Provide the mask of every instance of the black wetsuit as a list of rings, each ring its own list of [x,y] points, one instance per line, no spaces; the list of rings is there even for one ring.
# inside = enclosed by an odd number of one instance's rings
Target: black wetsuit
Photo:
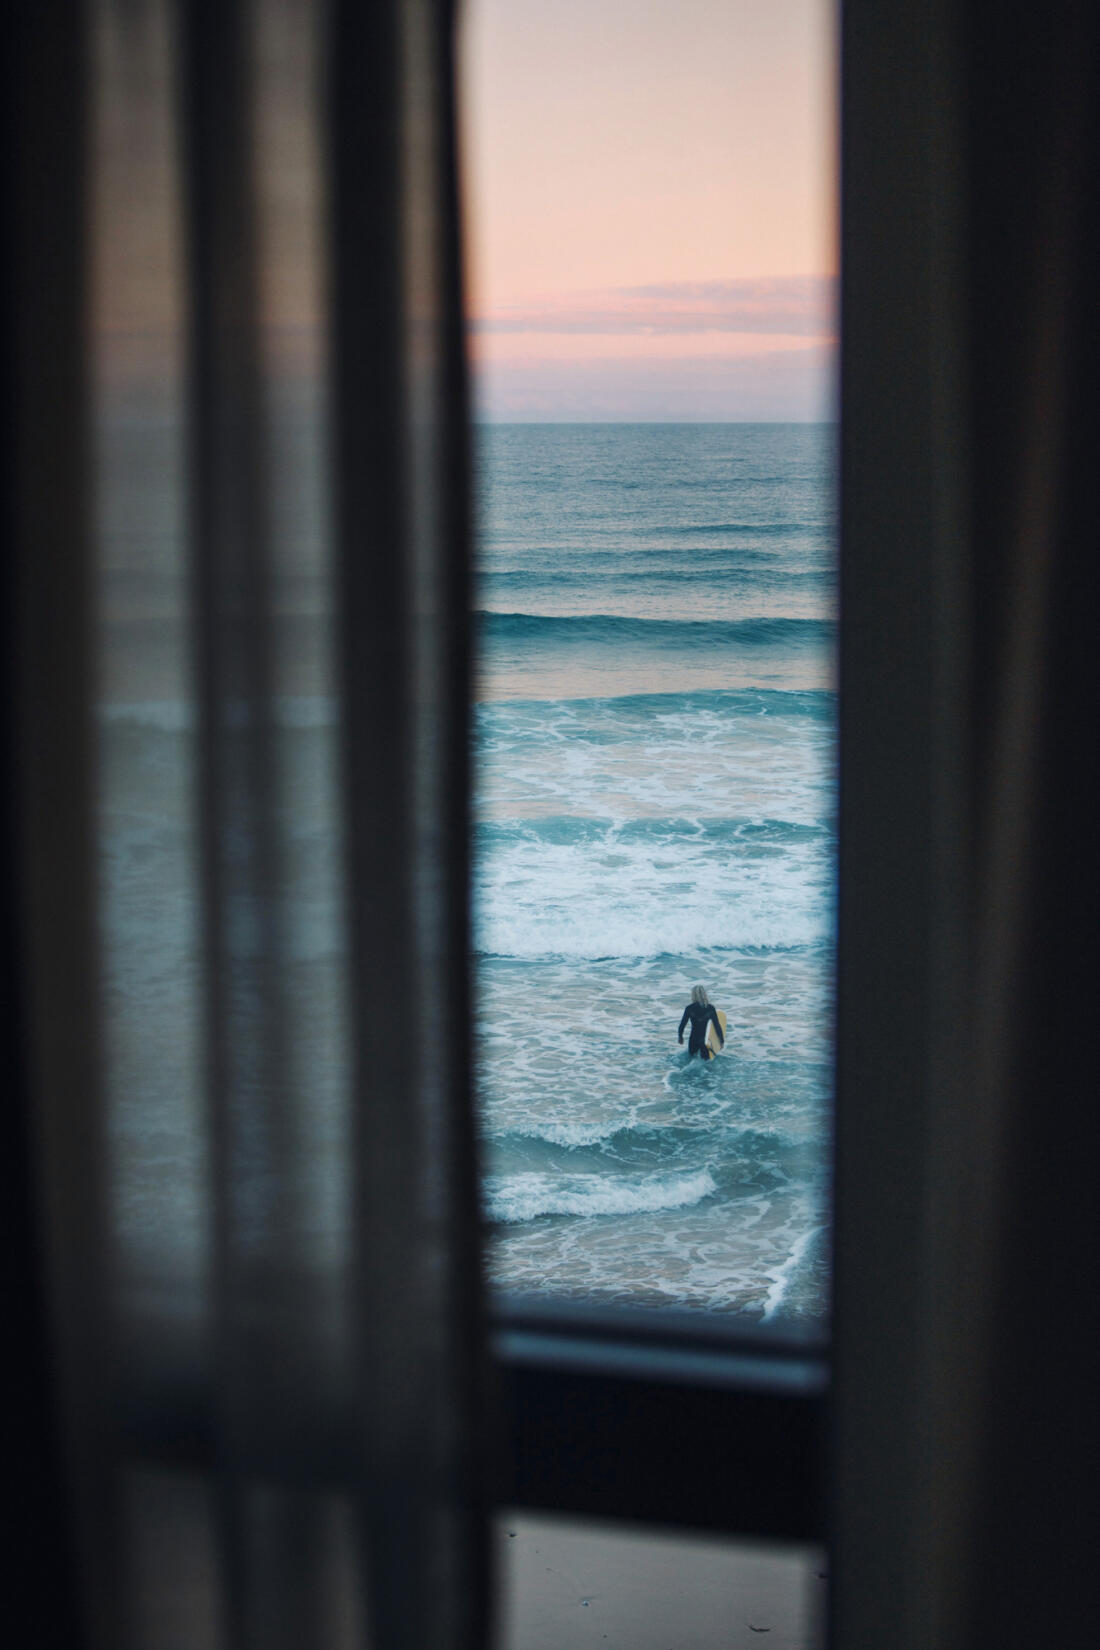
[[[690,1022],[689,1055],[702,1054],[704,1058],[710,1058],[710,1053],[707,1047],[706,1040],[708,1022],[713,1023],[717,1032],[720,1046],[724,1046],[724,1040],[716,1010],[713,1005],[702,1006],[692,1001],[685,1008],[678,1031],[678,1039],[682,1041],[684,1029]]]

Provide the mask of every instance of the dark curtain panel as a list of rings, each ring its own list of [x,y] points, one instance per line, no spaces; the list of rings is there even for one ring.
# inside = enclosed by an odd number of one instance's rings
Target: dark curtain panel
[[[3,1176],[10,1388],[6,1406],[9,1488],[15,1505],[7,1577],[13,1620],[31,1621],[45,1641],[79,1645],[112,1626],[108,1564],[83,1593],[78,1585],[76,1507],[93,1557],[106,1559],[94,1531],[111,1527],[95,1440],[86,1422],[103,1401],[103,1362],[94,1352],[82,1370],[75,1349],[92,1347],[101,1304],[100,1128],[90,996],[91,960],[89,777],[86,762],[89,558],[86,374],[83,365],[86,278],[82,141],[86,119],[87,34],[77,7],[22,8],[11,21],[2,62],[2,337],[0,341],[2,456],[2,738],[0,1013],[3,1017],[5,1090],[0,1171]],[[53,1177],[43,1173],[43,1157],[60,1144],[64,1160]],[[37,1103],[48,1083],[58,1098],[48,1119]],[[72,1331],[62,1352],[53,1332],[61,1321]],[[64,1405],[77,1425],[66,1437],[60,1418]]]
[[[488,1590],[479,1233],[467,1037],[467,465],[454,159],[451,16],[448,4],[94,0],[22,9],[8,64],[4,397],[16,444],[6,455],[5,1002],[16,1091],[9,1143],[25,1421],[35,1444],[26,1589],[73,1646],[474,1646],[486,1642]]]
[[[844,108],[841,890],[833,1640],[839,1650],[1096,1642],[1100,1625],[1094,1570],[1100,1527],[1095,1139],[1097,942],[1095,883],[1096,655],[1092,611],[1097,535],[1093,410],[1100,344],[1093,310],[1100,285],[1100,26],[1095,6],[1064,0],[1043,6],[849,0],[844,7]]]
[[[1097,1246],[1096,1097],[1097,900],[1096,896],[1097,646],[1093,625],[1097,547],[1095,396],[1100,368],[1100,13],[1084,0],[998,7],[976,2],[969,10],[965,40],[970,367],[976,782],[974,885],[978,901],[974,1007],[980,1097],[991,1127],[981,1172],[990,1178],[981,1256],[982,1335],[975,1348],[983,1385],[975,1421],[971,1570],[962,1591],[959,1642],[1021,1644],[1057,1636],[1084,1644],[1100,1637],[1100,1602],[1091,1576],[1100,1539],[1100,1316],[1093,1261]]]

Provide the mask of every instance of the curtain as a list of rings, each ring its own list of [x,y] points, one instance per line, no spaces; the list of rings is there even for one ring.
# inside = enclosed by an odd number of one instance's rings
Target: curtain
[[[12,1123],[22,1302],[38,1516],[27,1551],[52,1553],[52,1584],[37,1596],[75,1645],[473,1645],[485,1642],[488,1588],[485,1396],[477,1194],[467,1038],[467,467],[455,183],[450,7],[444,4],[93,0],[24,9],[9,69],[10,284],[4,393],[18,442],[6,487],[10,642],[5,960],[20,1103]]]
[[[1091,612],[1097,540],[1092,406],[1100,356],[1094,297],[1100,283],[1100,15],[1081,0],[1061,0],[1051,8],[971,6],[961,46],[970,94],[966,115],[970,420],[974,434],[969,523],[973,546],[975,873],[974,997],[976,1108],[986,1128],[976,1177],[981,1221],[972,1286],[980,1307],[971,1364],[982,1395],[975,1401],[971,1475],[963,1504],[970,1526],[958,1589],[957,1642],[1023,1643],[1058,1630],[1083,1643],[1100,1634],[1100,1604],[1088,1577],[1100,1532],[1097,1486],[1100,1317],[1092,1274],[1097,1228],[1093,1116],[1097,939],[1093,824],[1098,700]]]
[[[1091,610],[1096,542],[1092,409],[1098,365],[1094,302],[1100,276],[1100,24],[1095,6],[1064,0],[1042,7],[963,0],[912,6],[850,0],[844,7],[844,115],[841,827],[833,1641],[847,1650],[1096,1641],[1100,1617],[1092,1575],[1098,1535],[1096,1209],[1094,1136],[1096,672]]]

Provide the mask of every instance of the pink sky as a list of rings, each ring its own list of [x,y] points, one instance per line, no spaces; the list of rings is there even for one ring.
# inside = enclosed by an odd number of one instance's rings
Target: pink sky
[[[810,418],[831,416],[835,250],[833,0],[466,0],[463,33],[464,140],[472,353],[481,415],[496,418]]]

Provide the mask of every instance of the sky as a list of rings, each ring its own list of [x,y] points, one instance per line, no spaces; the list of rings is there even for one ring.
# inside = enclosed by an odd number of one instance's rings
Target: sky
[[[465,0],[461,40],[462,137],[470,334],[478,415],[493,420],[811,419],[832,417],[836,249],[834,0]]]

